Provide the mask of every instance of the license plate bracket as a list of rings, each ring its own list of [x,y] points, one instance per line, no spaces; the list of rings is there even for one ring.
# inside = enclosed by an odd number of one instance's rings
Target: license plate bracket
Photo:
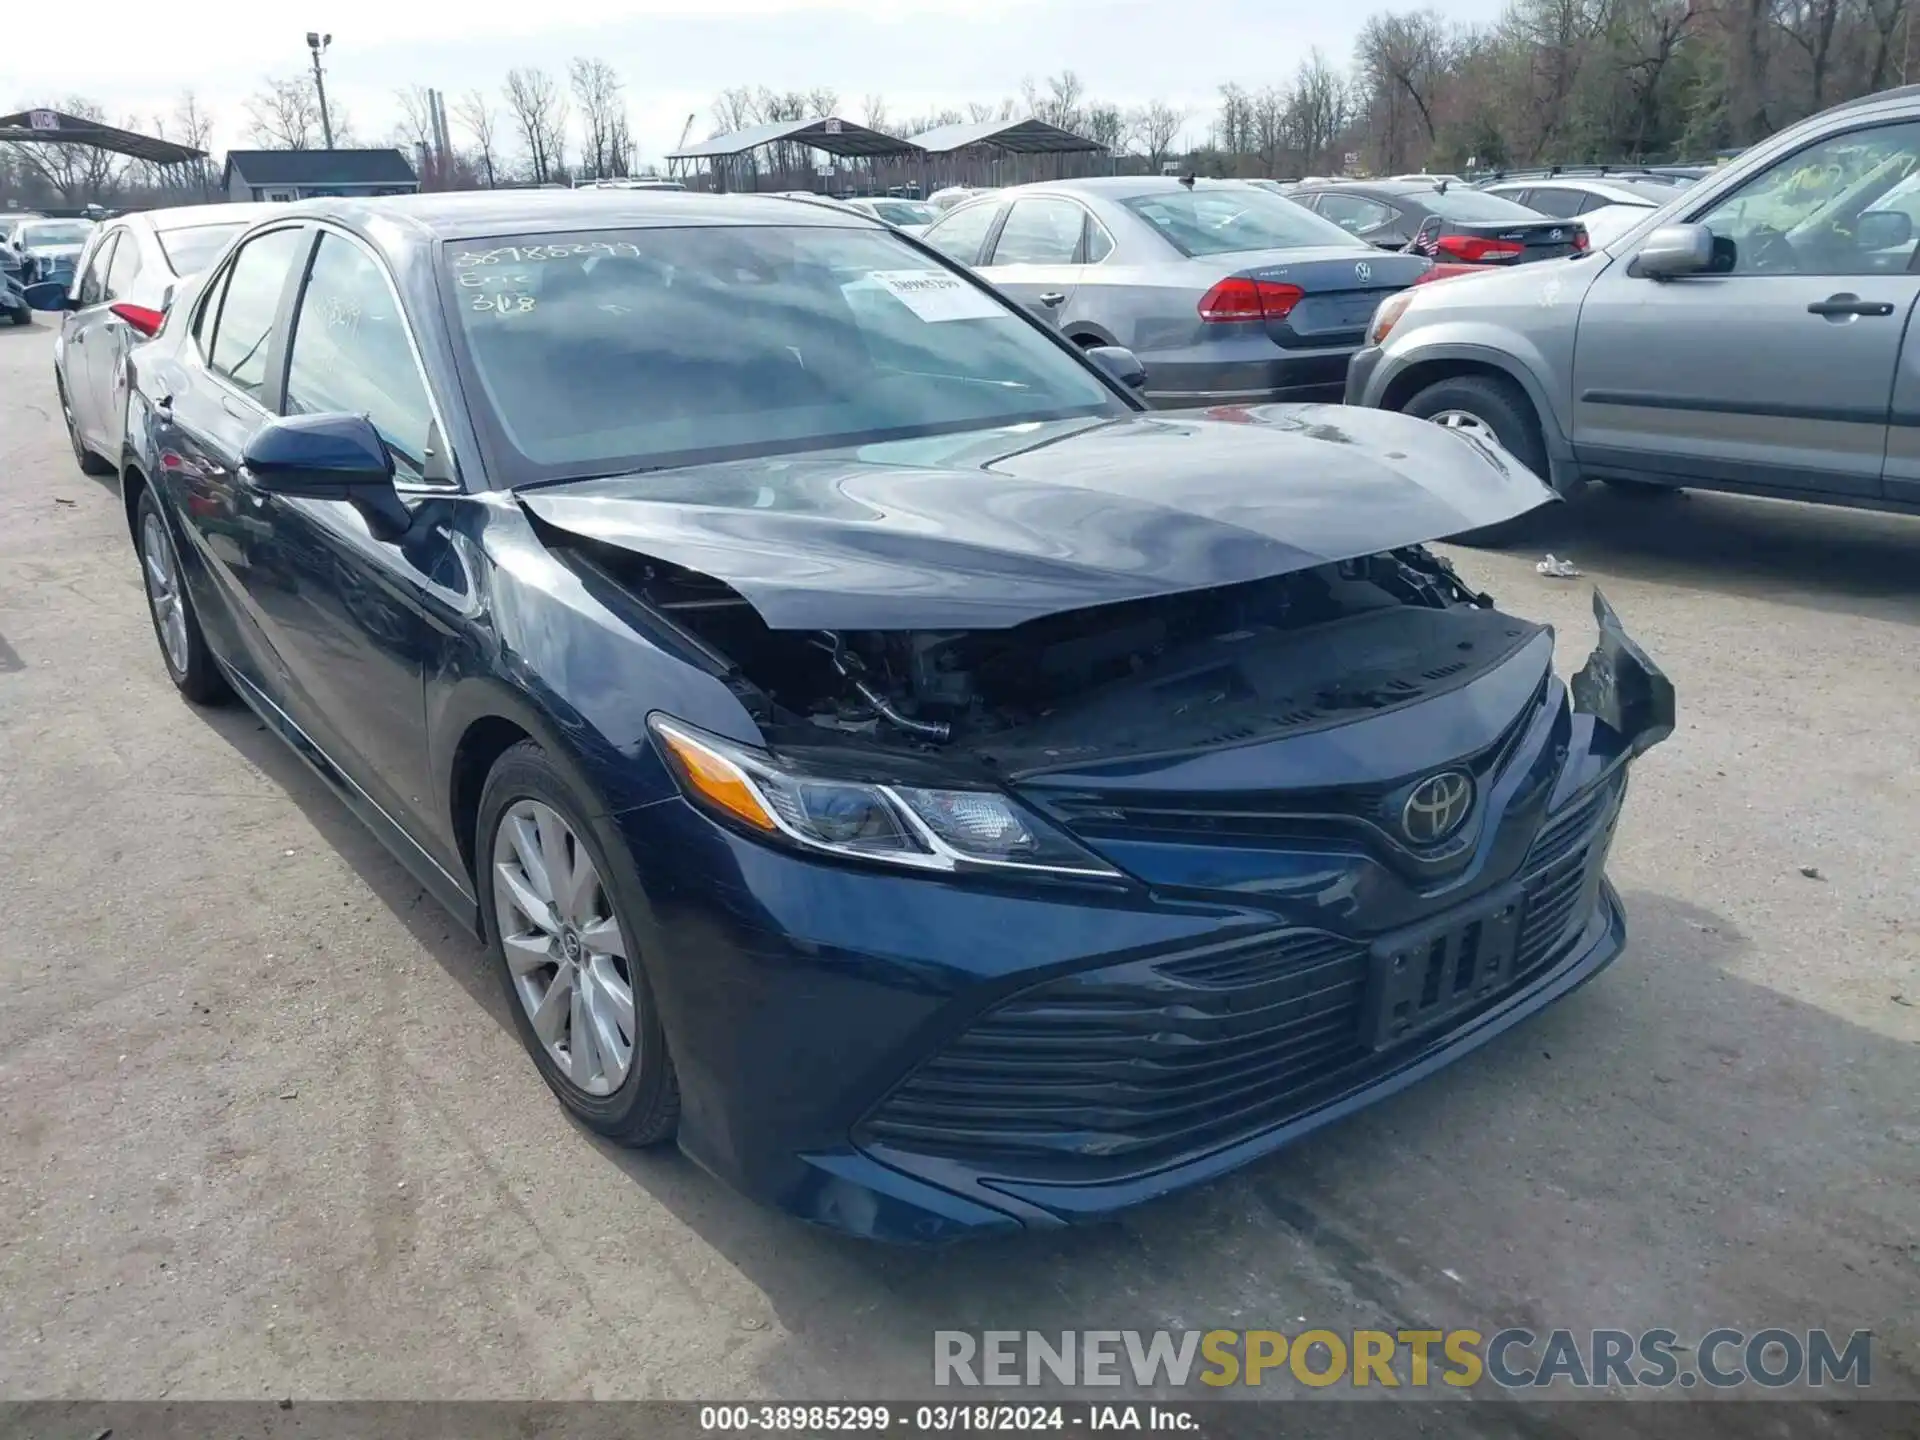
[[[1524,908],[1524,888],[1514,883],[1431,922],[1377,938],[1371,946],[1369,979],[1361,1029],[1361,1040],[1376,1051],[1393,1048],[1434,1030],[1500,992],[1512,983]]]

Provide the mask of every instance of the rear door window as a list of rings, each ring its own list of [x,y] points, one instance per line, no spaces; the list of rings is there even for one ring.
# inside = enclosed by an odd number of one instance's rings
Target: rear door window
[[[113,250],[122,232],[115,230],[106,235],[94,248],[75,293],[79,305],[84,308],[105,303],[106,280]]]
[[[1383,227],[1394,217],[1395,212],[1388,206],[1362,197],[1332,194],[1321,196],[1318,212],[1353,235],[1365,234]]]
[[[1588,193],[1564,187],[1536,187],[1520,197],[1502,196],[1497,198],[1513,198],[1539,213],[1558,218],[1573,218],[1588,208],[1591,197]]]
[[[265,400],[269,357],[274,323],[292,264],[308,232],[296,226],[268,232],[246,243],[235,256],[228,275],[209,353],[209,366],[255,399]]]
[[[109,303],[127,298],[140,273],[142,262],[139,242],[133,234],[123,231],[120,235],[107,274],[104,299]]]
[[[995,242],[990,264],[997,266],[1016,264],[1061,265],[1075,263],[1080,254],[1085,218],[1080,206],[1059,198],[1035,197],[1015,201]]]
[[[958,263],[969,265],[977,264],[981,249],[1000,207],[996,200],[957,208],[927,230],[923,236],[924,240]]]

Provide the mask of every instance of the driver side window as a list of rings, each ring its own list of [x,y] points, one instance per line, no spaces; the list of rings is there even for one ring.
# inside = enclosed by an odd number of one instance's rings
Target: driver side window
[[[1732,274],[1862,275],[1906,271],[1920,234],[1920,123],[1910,122],[1832,136],[1781,160],[1697,217],[1715,236],[1715,273]]]

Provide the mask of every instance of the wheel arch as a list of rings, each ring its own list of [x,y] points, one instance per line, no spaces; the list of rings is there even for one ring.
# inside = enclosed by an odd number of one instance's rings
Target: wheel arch
[[[1379,408],[1400,411],[1419,392],[1444,380],[1479,375],[1505,380],[1518,388],[1530,408],[1548,460],[1553,488],[1564,491],[1578,478],[1572,450],[1544,391],[1530,371],[1505,353],[1475,349],[1423,355],[1393,372],[1380,394]]]

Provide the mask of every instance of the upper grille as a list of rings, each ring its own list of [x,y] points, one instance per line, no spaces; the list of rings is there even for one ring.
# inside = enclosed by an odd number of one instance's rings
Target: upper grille
[[[1063,977],[1019,994],[990,1011],[905,1079],[866,1121],[862,1137],[920,1153],[1024,1159],[1025,1166],[1098,1162],[1136,1170],[1277,1126],[1397,1062],[1393,1051],[1376,1053],[1362,1041],[1371,952],[1367,943],[1321,930],[1296,930],[1174,956],[1134,961]],[[1594,905],[1618,788],[1610,787],[1567,812],[1541,836],[1526,872],[1520,935],[1510,975],[1488,1004],[1559,957]],[[1447,1030],[1419,1036],[1427,1044]]]

